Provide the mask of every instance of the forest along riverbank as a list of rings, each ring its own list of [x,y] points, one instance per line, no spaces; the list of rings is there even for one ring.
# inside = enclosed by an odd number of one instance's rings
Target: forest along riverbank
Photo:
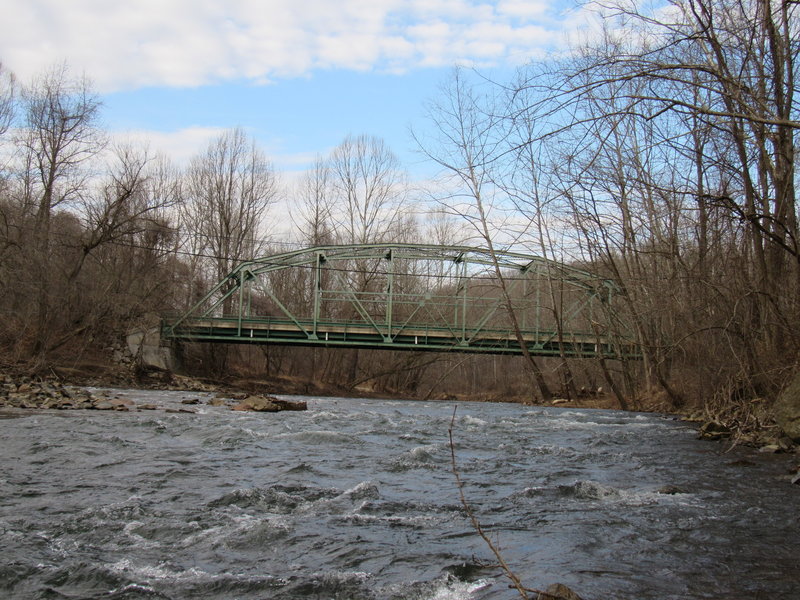
[[[0,463],[0,537],[5,559],[0,567],[0,596],[24,600],[45,597],[262,599],[348,598],[355,600],[507,600],[510,592],[493,556],[473,528],[460,503],[450,463],[449,428],[453,428],[456,459],[470,505],[502,549],[503,556],[527,586],[541,588],[560,581],[587,599],[608,597],[643,600],[767,597],[776,600],[796,599],[800,496],[789,482],[792,457],[702,442],[685,422],[650,414],[460,402],[454,422],[452,403],[341,398],[282,398],[307,403],[308,410],[266,414],[212,406],[215,393],[89,388],[88,393],[156,407],[145,411],[49,410],[5,410],[0,429],[6,460]],[[194,415],[178,412],[190,400]]]

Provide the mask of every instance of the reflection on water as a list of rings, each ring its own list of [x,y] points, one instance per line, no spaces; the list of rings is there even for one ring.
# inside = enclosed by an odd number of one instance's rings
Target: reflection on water
[[[118,414],[84,411],[4,413],[0,422],[4,459],[0,468],[0,596],[9,598],[422,599],[503,599],[514,596],[462,509],[450,466],[449,431],[453,404],[345,399],[309,399],[309,411],[271,414],[242,413],[200,404],[196,414],[167,413],[163,410]],[[459,468],[467,497],[509,563],[528,586],[543,588],[553,582],[564,582],[586,598],[796,598],[800,588],[798,488],[787,483],[788,458],[762,455],[697,441],[692,430],[670,418],[626,413],[465,403],[458,407],[454,430]],[[126,390],[119,393],[138,402],[176,408],[185,398],[209,399],[204,394]]]

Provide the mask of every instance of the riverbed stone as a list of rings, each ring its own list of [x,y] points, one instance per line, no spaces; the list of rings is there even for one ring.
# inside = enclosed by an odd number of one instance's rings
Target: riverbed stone
[[[272,402],[278,406],[280,410],[295,411],[303,411],[307,410],[307,402],[303,401],[294,401],[284,400],[276,398],[271,398]]]
[[[232,407],[232,410],[239,411],[271,412],[288,411],[300,411],[307,410],[307,403],[302,401],[294,401],[282,400],[271,396],[251,395]]]
[[[700,429],[700,438],[707,440],[718,440],[730,437],[732,433],[731,429],[727,426],[716,421],[707,421]]]
[[[800,372],[798,372],[786,388],[782,391],[774,405],[773,412],[776,424],[778,425],[786,436],[796,443],[800,443]]]
[[[545,592],[550,598],[556,598],[560,600],[581,600],[580,596],[567,586],[563,584],[557,583],[548,586]]]
[[[268,398],[263,396],[249,396],[243,400],[232,408],[232,410],[237,411],[275,412],[277,412],[281,410],[279,406],[272,401],[272,398]]]
[[[96,409],[99,402],[109,403],[111,408],[101,407],[106,410],[123,410],[131,405],[132,401],[120,398],[108,398],[108,394],[101,394],[105,397],[96,396],[85,390],[65,386],[57,380],[46,379],[42,381],[25,379],[16,384],[6,375],[0,394],[0,405],[17,408],[62,410],[71,409]]]
[[[663,486],[657,490],[657,493],[665,495],[669,495],[684,494],[688,492],[679,486],[675,485],[668,484],[668,485]]]

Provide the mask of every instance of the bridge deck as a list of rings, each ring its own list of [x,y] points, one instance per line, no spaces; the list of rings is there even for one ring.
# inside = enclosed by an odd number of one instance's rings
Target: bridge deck
[[[241,318],[186,318],[173,327],[167,320],[162,324],[162,338],[169,340],[334,347],[493,354],[521,354],[521,348],[514,332],[509,329],[468,329],[420,325],[390,326],[360,322],[325,322],[308,319],[293,319],[271,317],[242,319]],[[587,333],[568,333],[559,341],[556,331],[522,331],[522,336],[530,353],[542,356],[594,357],[601,356],[616,358],[621,354],[634,357],[636,351],[632,345],[613,346],[609,340]]]

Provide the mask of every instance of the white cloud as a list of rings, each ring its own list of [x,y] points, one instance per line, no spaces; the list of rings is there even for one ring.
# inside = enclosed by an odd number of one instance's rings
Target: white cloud
[[[136,130],[121,132],[114,132],[113,137],[116,142],[128,142],[148,147],[153,154],[159,153],[169,157],[178,167],[186,166],[192,157],[206,150],[210,141],[222,134],[225,130],[221,128],[211,127],[191,127],[169,132],[145,130]]]
[[[130,0],[121,3],[102,0],[0,0],[0,60],[24,81],[56,63],[65,61],[76,71],[85,71],[101,92],[148,86],[197,86],[229,79],[248,79],[260,82],[282,77],[302,76],[317,68],[371,69],[396,72],[424,66],[460,63],[490,64],[540,52],[542,46],[551,43],[558,24],[544,16],[554,0],[504,0],[477,2],[470,0],[225,0]]]
[[[498,13],[522,19],[535,19],[542,18],[551,8],[551,4],[545,1],[523,0],[501,0],[498,3]]]
[[[211,141],[227,131],[225,128],[195,126],[172,131],[139,130],[117,131],[112,133],[112,141],[116,143],[130,143],[147,148],[153,154],[164,154],[178,167],[186,167],[193,157],[204,152]],[[282,178],[289,181],[301,176],[319,153],[313,152],[287,153],[283,151],[280,140],[256,140],[267,155]]]

